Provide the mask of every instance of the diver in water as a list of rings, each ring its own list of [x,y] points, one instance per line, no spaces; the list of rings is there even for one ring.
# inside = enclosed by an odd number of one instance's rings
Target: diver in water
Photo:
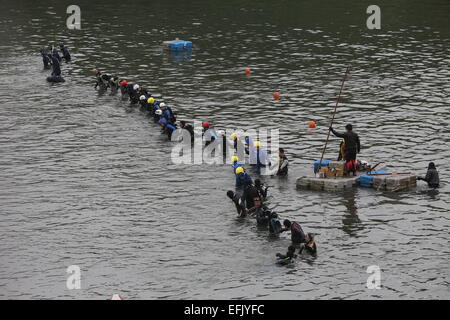
[[[126,80],[122,80],[121,82],[120,80],[120,89],[122,96],[123,97],[127,95],[128,95],[127,86],[128,86],[128,82]]]
[[[145,95],[141,95],[139,98],[139,102],[141,110],[146,110],[148,109],[148,105],[147,100],[148,102],[148,97]]]
[[[51,55],[49,56],[52,62],[52,74],[50,74],[54,77],[59,77],[61,76],[61,72],[59,60],[53,55]]]
[[[316,255],[317,253],[317,247],[314,240],[314,235],[310,233],[308,233],[305,238],[305,242],[301,248],[300,247],[299,253],[301,254],[303,251],[304,250],[308,253],[312,255]]]
[[[105,91],[103,90],[107,90],[107,85],[104,80],[104,74],[97,68],[95,68],[91,70],[93,71],[91,72],[95,73],[96,81],[94,88],[97,89],[97,87],[100,87],[100,90]]]
[[[58,60],[55,56],[51,55],[49,57],[51,58],[52,64],[52,73],[50,77],[47,77],[47,81],[56,83],[59,82],[65,82],[64,78],[62,78],[61,73],[60,64]]]
[[[270,216],[269,225],[269,232],[276,235],[280,233],[282,229],[282,226],[278,216],[279,215],[274,212],[272,212]]]
[[[261,147],[261,142],[259,141],[255,141],[254,143],[256,159],[256,163],[250,163],[256,165],[256,167],[258,171],[263,167],[269,166],[271,165],[269,157],[267,151],[262,148]]]
[[[279,165],[278,170],[276,175],[281,176],[286,176],[288,173],[288,163],[289,165],[288,159],[283,148],[279,148]]]
[[[60,64],[62,60],[62,59],[57,50],[55,49],[53,49],[52,52],[52,56],[56,58],[57,59]]]
[[[71,60],[71,56],[67,48],[68,47],[66,47],[62,44],[60,44],[60,49],[66,62],[69,62]]]
[[[149,96],[148,100],[147,98],[147,111],[151,114],[149,115],[153,115],[154,109],[153,111],[153,106],[155,102],[155,100],[152,96]]]
[[[176,117],[174,113],[171,108],[167,106],[163,101],[161,104],[160,102],[160,109],[162,110],[163,114],[170,124],[171,122],[172,124],[176,122]]]
[[[280,230],[280,234],[281,233],[285,231],[291,231],[291,239],[294,244],[300,244],[304,243],[306,238],[305,234],[303,230],[298,222],[291,222],[291,221],[287,219],[283,221],[284,228]]]
[[[120,86],[120,81],[118,77],[116,76],[112,76],[109,81],[108,84],[108,85],[111,89],[111,93],[117,93],[118,90]]]
[[[267,198],[267,195],[269,187],[264,185],[261,181],[260,179],[255,179],[255,186],[257,190],[260,195],[261,199],[264,200]]]
[[[288,250],[286,254],[284,255],[280,253],[277,253],[276,256],[278,260],[277,259],[277,264],[285,265],[293,262],[293,258],[294,260],[297,256],[295,254],[295,247],[291,245],[291,246],[288,247]]]
[[[40,52],[43,60],[44,68],[45,69],[50,69],[51,67],[52,61],[48,53],[44,50],[46,49],[40,49]]]
[[[428,169],[425,177],[418,177],[417,180],[427,181],[429,187],[435,189],[439,187],[439,183],[440,183],[439,177],[435,164],[432,162],[430,162],[428,166]]]
[[[168,138],[170,142],[173,133],[177,128],[176,124],[168,123],[167,123],[165,127],[165,131],[168,137]]]
[[[138,84],[128,84],[128,90],[129,98],[131,103],[134,104],[138,103],[139,99],[138,91],[140,87]]]
[[[262,200],[260,196],[260,194],[257,189],[253,184],[246,184],[244,188],[243,197],[243,201],[244,199],[246,209],[249,210],[258,208],[262,206]]]
[[[249,184],[253,184],[253,181],[250,175],[246,173],[243,167],[242,166],[238,166],[235,171],[236,183],[236,187],[244,187]]]
[[[195,144],[194,143],[195,136],[194,133],[194,129],[191,124],[186,124],[186,122],[184,121],[180,121],[180,126],[181,128],[186,130],[190,133],[191,141],[191,145]]]
[[[247,211],[240,195],[230,190],[227,192],[227,196],[232,200],[236,207],[237,212],[240,218],[241,217],[245,217],[247,212]]]

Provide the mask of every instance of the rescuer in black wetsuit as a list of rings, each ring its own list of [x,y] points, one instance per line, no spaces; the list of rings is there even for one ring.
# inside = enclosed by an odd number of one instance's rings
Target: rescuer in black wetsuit
[[[50,58],[52,62],[52,74],[51,74],[54,78],[55,76],[57,77],[61,76],[61,72],[60,65],[59,61],[56,56],[52,55],[49,55]]]
[[[277,173],[278,176],[286,176],[288,173],[288,159],[283,148],[279,148],[279,167]]]
[[[286,231],[291,231],[291,239],[294,244],[300,244],[304,243],[306,238],[305,234],[303,230],[298,222],[291,222],[290,220],[286,219],[283,223],[284,227],[285,228],[281,229],[280,233]]]
[[[260,207],[262,204],[262,200],[257,188],[253,184],[249,183],[244,187],[243,198],[247,210],[254,208]]]
[[[346,162],[346,166],[345,166],[347,174],[351,172],[356,176],[356,166],[357,168],[356,159],[356,154],[360,152],[360,140],[358,135],[354,131],[353,133],[353,128],[351,124],[346,124],[346,133],[342,133],[336,132],[331,126],[329,129],[334,135],[338,137],[343,138],[345,142],[344,153],[344,158]]]
[[[230,190],[227,193],[227,195],[234,203],[236,207],[237,212],[240,217],[245,217],[247,212],[246,213],[245,205],[242,200],[242,197],[238,194]]]
[[[430,162],[428,166],[428,169],[425,177],[418,177],[417,180],[422,180],[427,182],[429,187],[434,189],[439,187],[439,184],[440,182],[438,173],[434,163],[432,162]]]
[[[66,47],[62,44],[60,44],[60,48],[63,55],[63,57],[67,63],[68,62],[71,60],[71,56],[67,48],[68,47]]]
[[[194,144],[194,129],[191,124],[186,124],[186,122],[184,121],[180,121],[180,128],[187,130],[190,134],[191,138],[191,144]]]
[[[291,245],[291,246],[288,247],[288,250],[286,254],[277,253],[276,255],[277,259],[278,257],[277,264],[284,265],[288,264],[294,261],[292,260],[297,257],[295,254],[295,247]]]
[[[46,49],[41,49],[40,52],[42,56],[44,67],[46,69],[50,69],[52,61],[49,55],[45,50]]]
[[[268,187],[263,184],[260,179],[255,179],[255,186],[259,194],[261,199],[264,200],[267,198]]]

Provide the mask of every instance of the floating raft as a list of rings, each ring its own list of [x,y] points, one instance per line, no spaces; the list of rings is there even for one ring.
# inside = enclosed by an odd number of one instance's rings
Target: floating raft
[[[296,182],[297,188],[319,191],[342,191],[351,189],[357,187],[371,188],[383,191],[400,191],[415,187],[416,185],[416,176],[412,174],[388,174],[384,175],[377,175],[373,176],[373,183],[371,187],[365,184],[361,184],[361,179],[364,175],[352,177],[326,178],[322,178],[307,176],[299,177]]]
[[[322,178],[306,176],[298,177],[296,184],[298,188],[313,190],[318,191],[339,191],[348,190],[358,186],[359,184],[359,176],[351,177],[329,178]]]
[[[317,176],[319,168],[318,161],[314,162],[314,170],[316,176],[304,176],[298,178],[296,182],[297,188],[319,191],[342,191],[351,189],[357,187],[371,188],[383,191],[400,191],[415,187],[417,184],[415,175],[410,173],[391,173],[385,170],[381,171],[373,171],[368,173],[358,172],[356,176],[346,177],[342,175],[343,162],[325,160],[322,162],[321,167],[326,167],[322,175]],[[340,175],[336,174],[340,172]]]

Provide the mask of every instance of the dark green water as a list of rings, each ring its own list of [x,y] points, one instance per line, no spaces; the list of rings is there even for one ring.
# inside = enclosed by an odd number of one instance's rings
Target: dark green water
[[[450,196],[448,160],[450,156],[450,57],[450,3],[446,1],[377,1],[381,9],[381,30],[366,29],[368,1],[209,1],[187,2],[165,1],[80,1],[82,30],[68,30],[65,23],[69,1],[2,1],[0,15],[0,222],[0,298],[76,298],[103,299],[117,292],[128,298],[215,298],[311,299],[316,298],[377,298],[382,299],[449,298],[449,220]],[[291,268],[281,268],[275,265],[274,253],[285,251],[290,242],[288,234],[273,240],[252,221],[236,221],[234,208],[224,194],[235,185],[228,166],[176,166],[170,161],[171,144],[141,112],[116,97],[96,93],[90,69],[95,66],[145,86],[177,110],[180,119],[211,121],[219,128],[279,128],[282,144],[291,160],[288,180],[262,177],[272,187],[270,203],[282,217],[299,221],[306,230],[315,232],[319,249],[318,258],[301,257]],[[424,174],[429,160],[437,164],[443,186],[437,191],[430,191],[422,184],[408,192],[386,193],[365,189],[343,194],[308,192],[294,189],[296,177],[311,173],[312,161],[320,157],[340,80],[347,64],[352,66],[336,119],[337,129],[352,121],[363,142],[361,158],[384,163],[389,169]],[[61,67],[67,83],[52,86],[44,81],[49,72],[43,70],[38,48],[63,42],[71,49],[73,61]],[[171,55],[161,49],[161,41],[177,38],[192,40],[195,48],[190,55]],[[82,269],[82,290],[66,289],[66,267],[77,264]],[[378,265],[382,270],[382,290],[366,289],[367,266]],[[327,157],[334,159],[340,140],[332,139]],[[279,102],[272,99],[274,90],[282,93]],[[315,131],[308,128],[309,120],[318,122]],[[253,69],[249,78],[243,73],[246,67]]]

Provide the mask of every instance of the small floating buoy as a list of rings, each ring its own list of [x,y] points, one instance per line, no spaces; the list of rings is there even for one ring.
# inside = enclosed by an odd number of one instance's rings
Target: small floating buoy
[[[121,295],[117,294],[112,294],[114,295],[110,298],[108,299],[111,300],[124,300],[124,299]]]
[[[273,95],[273,96],[275,100],[279,100],[280,96],[280,93],[279,92],[275,92]]]
[[[314,121],[310,121],[309,124],[309,128],[315,128],[316,127],[316,123]]]
[[[247,75],[251,73],[251,69],[250,68],[246,68],[245,71],[245,72]]]

